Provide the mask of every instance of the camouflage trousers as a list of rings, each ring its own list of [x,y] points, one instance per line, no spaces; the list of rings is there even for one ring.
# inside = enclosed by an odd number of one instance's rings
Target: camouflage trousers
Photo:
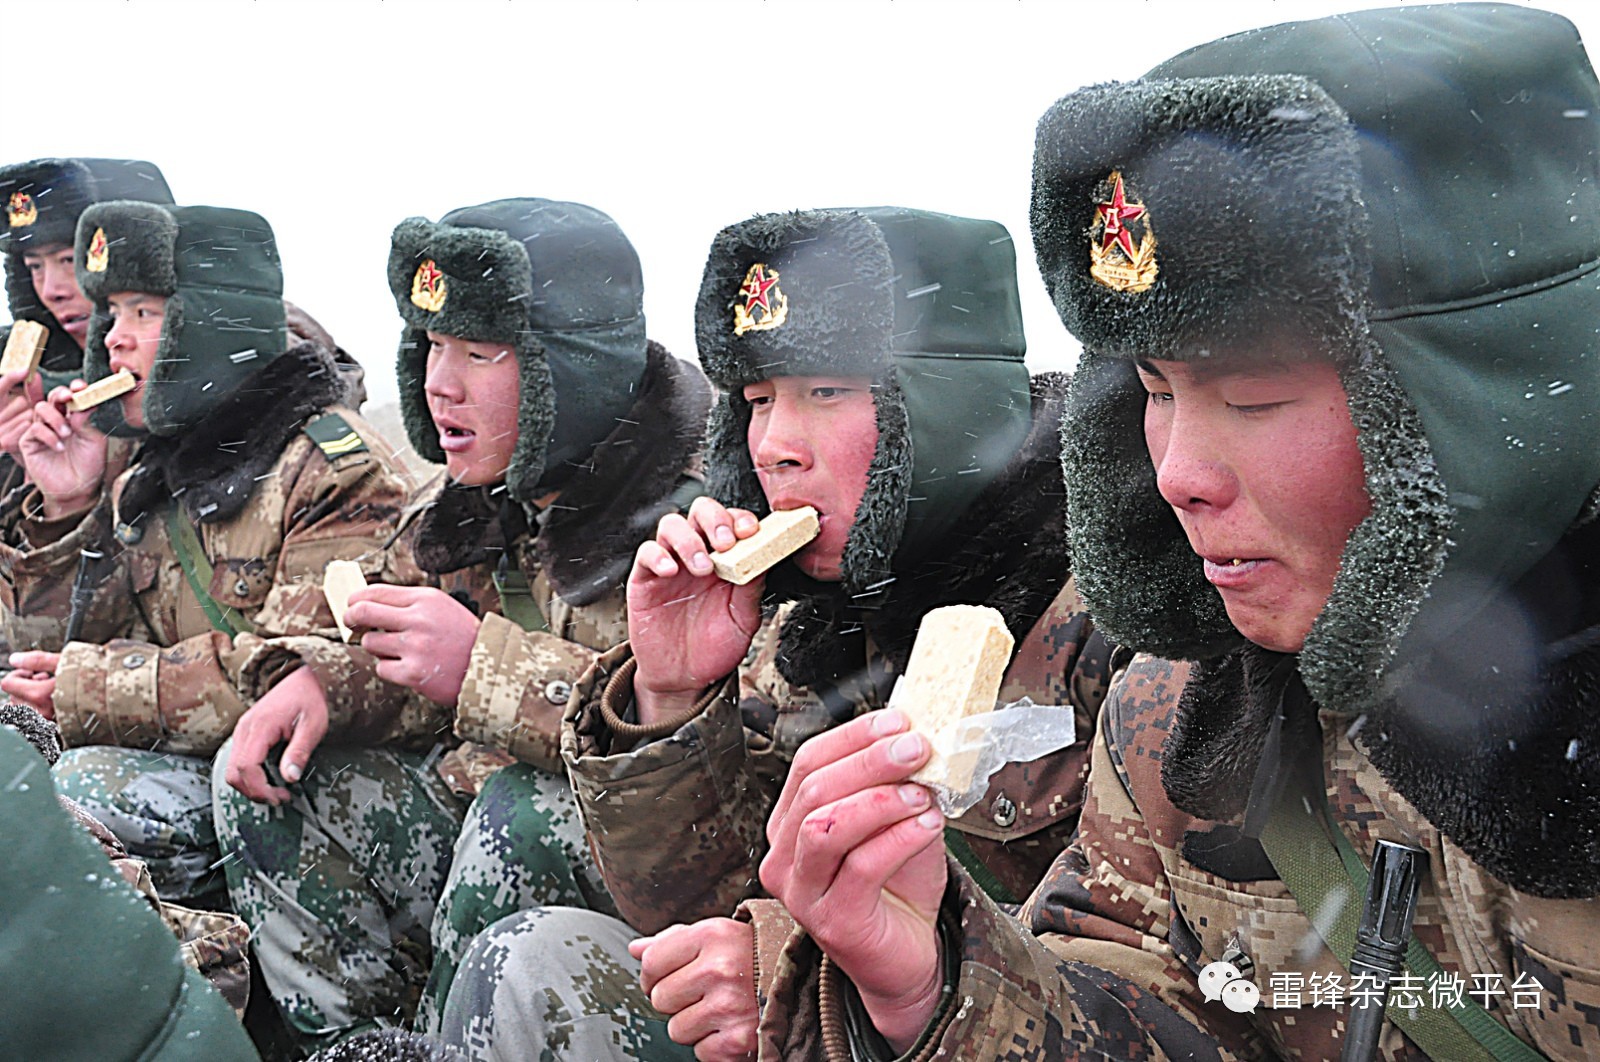
[[[109,746],[88,746],[66,750],[52,770],[57,790],[77,803],[110,829],[132,855],[144,861],[160,899],[190,907],[226,908],[227,900],[212,809],[211,782],[212,768],[209,759]]]
[[[432,757],[393,749],[319,747],[288,804],[277,807],[250,801],[223,781],[229,745],[219,755],[214,787],[217,828],[223,849],[228,887],[237,911],[253,927],[255,952],[265,984],[293,1033],[309,1048],[326,1043],[349,1031],[377,1025],[403,1025],[411,1019],[430,965],[429,929],[465,807],[434,770]]]
[[[584,907],[615,915],[613,903],[589,851],[575,799],[566,778],[521,762],[500,769],[485,781],[466,815],[433,926],[433,966],[415,1025],[423,1032],[436,1032],[443,1006],[463,954],[475,935],[509,915],[536,907]]]
[[[627,943],[638,935],[624,922],[584,909],[540,908],[504,919],[476,938],[466,952],[445,1006],[439,1038],[474,1060],[523,1060],[591,1062],[604,1059],[693,1060],[693,1049],[670,1041],[665,1018],[651,1007],[639,984],[639,962],[627,954]]]

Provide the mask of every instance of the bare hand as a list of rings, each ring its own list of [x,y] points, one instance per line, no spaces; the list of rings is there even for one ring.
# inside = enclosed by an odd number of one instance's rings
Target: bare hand
[[[278,682],[238,719],[233,732],[233,743],[225,775],[227,783],[253,801],[276,805],[286,803],[292,796],[286,788],[271,784],[263,767],[272,748],[287,740],[288,746],[280,760],[281,776],[290,783],[300,781],[310,757],[328,731],[329,714],[325,695],[311,669],[303,665]]]
[[[457,703],[480,625],[479,619],[456,599],[436,588],[374,584],[352,594],[344,619],[349,628],[366,631],[361,638],[360,645],[379,659],[376,670],[380,678],[414,690],[435,703],[451,707]]]
[[[629,944],[629,954],[641,961],[641,984],[655,1009],[670,1016],[667,1029],[673,1041],[694,1047],[695,1057],[703,1062],[737,1062],[755,1057],[758,1008],[754,982],[753,929],[749,924],[726,918],[711,918],[689,925],[674,925],[651,937],[638,938]]]
[[[55,718],[53,699],[56,685],[55,674],[59,667],[59,654],[41,651],[27,651],[10,654],[8,662],[14,670],[0,679],[0,689],[17,701],[29,705],[50,721]]]
[[[943,986],[936,918],[948,878],[942,842],[944,820],[925,788],[905,780],[929,758],[929,745],[922,735],[907,732],[907,720],[901,711],[888,709],[871,713],[812,738],[799,749],[767,828],[770,849],[761,866],[760,880],[858,988],[869,1017],[897,1052],[909,1049],[936,1012]]]
[[[674,513],[660,519],[656,537],[639,546],[627,586],[630,644],[638,666],[633,685],[641,724],[648,725],[688,709],[706,688],[732,672],[744,657],[759,626],[762,578],[740,587],[715,576],[708,552],[730,548],[736,541],[753,535],[759,525],[755,515],[745,510],[729,510],[711,498],[697,497],[687,517]]]
[[[20,438],[33,421],[35,404],[43,399],[42,381],[37,372],[24,374],[20,370],[0,375],[0,450],[9,453],[17,460],[21,461]]]
[[[107,437],[90,426],[93,411],[71,412],[66,404],[71,395],[85,386],[82,380],[74,380],[70,387],[56,387],[45,401],[34,404],[32,422],[21,435],[18,445],[28,478],[38,486],[43,496],[45,518],[54,519],[83,511],[91,507],[98,496],[105,473]]]

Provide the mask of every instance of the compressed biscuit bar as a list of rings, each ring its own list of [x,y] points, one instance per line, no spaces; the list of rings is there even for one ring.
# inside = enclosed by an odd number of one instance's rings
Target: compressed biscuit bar
[[[0,357],[0,374],[23,370],[27,375],[37,369],[48,338],[48,332],[45,326],[33,321],[20,320],[13,323],[5,344],[4,353]]]
[[[344,622],[344,616],[348,606],[350,595],[368,585],[358,562],[345,560],[330,561],[325,570],[323,585],[324,592],[342,637],[348,642],[352,631]]]
[[[133,375],[125,369],[120,371],[89,384],[81,390],[73,394],[68,403],[69,409],[80,412],[92,408],[132,390],[138,385]]]
[[[934,751],[928,763],[911,778],[915,782],[941,785],[958,792],[970,786],[977,751],[954,749],[962,721],[969,716],[994,710],[1015,641],[997,610],[986,606],[955,605],[933,609],[922,618],[905,673],[894,692],[893,705],[906,711],[916,729],[928,737]]]
[[[821,529],[817,511],[809,505],[798,509],[773,512],[761,520],[759,530],[750,537],[739,541],[727,550],[709,554],[715,573],[724,580],[739,585],[746,584],[815,538]]]

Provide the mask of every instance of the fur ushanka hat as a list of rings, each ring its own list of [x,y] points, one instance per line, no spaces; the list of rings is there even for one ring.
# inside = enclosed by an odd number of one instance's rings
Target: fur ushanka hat
[[[1158,66],[1141,80],[1076,91],[1049,110],[1039,124],[1031,221],[1041,270],[1065,324],[1085,345],[1063,430],[1075,575],[1097,621],[1113,640],[1167,657],[1209,659],[1241,643],[1170,509],[1158,493],[1140,427],[1144,397],[1132,359],[1327,358],[1339,366],[1362,451],[1372,514],[1351,534],[1331,596],[1304,643],[1299,671],[1318,704],[1351,714],[1372,708],[1401,678],[1401,663],[1431,654],[1587,518],[1600,474],[1600,137],[1600,91],[1574,28],[1562,18],[1510,5],[1469,4],[1366,12],[1251,31],[1198,47]]]
[[[137,200],[171,205],[173,197],[159,168],[148,162],[137,160],[60,158],[42,159],[0,167],[0,203],[5,205],[6,221],[0,228],[0,250],[4,255],[5,284],[12,319],[29,320],[47,326],[49,336],[41,364],[46,371],[77,374],[83,361],[82,350],[39,300],[21,257],[26,251],[55,244],[73,246],[80,214],[92,203],[110,200]]]
[[[705,372],[721,391],[709,421],[706,463],[707,490],[723,503],[765,514],[769,509],[753,468],[746,437],[751,414],[742,387],[782,375],[854,375],[872,378],[879,436],[865,491],[848,537],[842,563],[843,590],[857,598],[881,587],[899,565],[918,561],[1008,463],[1031,426],[1029,384],[1011,238],[999,223],[895,207],[819,210],[758,216],[722,230],[712,244],[696,309],[697,343]]]
[[[286,350],[287,338],[280,266],[272,229],[262,217],[249,211],[209,206],[168,207],[131,200],[93,204],[79,218],[74,259],[79,285],[95,306],[85,352],[84,377],[91,382],[111,374],[106,339],[112,325],[107,303],[110,294],[141,291],[168,297],[160,342],[141,400],[147,433],[174,437],[198,422],[244,381]],[[120,403],[108,402],[96,410],[96,425],[119,435],[130,431],[121,417]]]
[[[634,404],[645,367],[647,342],[642,302],[643,280],[637,253],[614,219],[584,204],[519,197],[456,210],[434,223],[418,216],[404,220],[394,230],[388,269],[389,285],[405,325],[397,362],[403,416],[412,446],[429,461],[445,461],[424,393],[428,330],[471,340],[512,342],[518,359],[520,375],[519,435],[506,479],[513,497],[526,503],[560,486],[572,467],[584,462]]]

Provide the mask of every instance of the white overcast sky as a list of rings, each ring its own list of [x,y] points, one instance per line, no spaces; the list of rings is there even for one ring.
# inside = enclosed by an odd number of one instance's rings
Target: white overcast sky
[[[25,4],[6,25],[7,80],[4,161],[63,155],[145,158],[161,166],[179,202],[253,208],[271,221],[280,243],[288,296],[321,320],[366,366],[374,403],[392,401],[399,321],[384,282],[389,233],[400,219],[514,195],[583,201],[610,213],[630,236],[643,262],[650,333],[680,357],[694,357],[692,311],[706,252],[717,229],[755,213],[823,206],[894,204],[1000,220],[1015,236],[1030,363],[1036,370],[1069,366],[1077,349],[1053,313],[1034,264],[1027,222],[1033,127],[1049,103],[1083,84],[1130,79],[1185,47],[1250,27],[1374,6],[1353,0],[561,0],[58,0]],[[1600,41],[1600,6],[1589,0],[1548,0],[1534,5],[1566,14],[1589,41]]]

